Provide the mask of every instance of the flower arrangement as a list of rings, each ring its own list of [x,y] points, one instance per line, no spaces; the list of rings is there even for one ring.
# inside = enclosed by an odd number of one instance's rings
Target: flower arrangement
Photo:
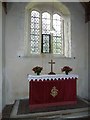
[[[68,73],[72,71],[72,68],[68,66],[63,66],[65,67],[61,68],[61,71],[66,73],[67,76],[68,74]]]
[[[41,72],[43,68],[44,67],[37,66],[32,69],[35,73],[37,73],[38,76]]]

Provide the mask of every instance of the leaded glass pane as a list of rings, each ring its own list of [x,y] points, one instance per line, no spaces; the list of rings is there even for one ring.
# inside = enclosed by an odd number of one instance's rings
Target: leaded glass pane
[[[44,12],[42,15],[42,34],[50,34],[50,14],[48,12]]]
[[[40,32],[40,23],[39,25],[40,21],[40,16],[39,12],[35,11],[32,11],[31,14],[31,26],[30,33],[31,47],[31,53],[35,54],[39,53],[40,49],[39,51],[39,46],[40,34],[39,36]]]
[[[31,50],[31,53],[36,54],[40,53],[40,46],[39,47],[40,43],[39,45],[40,41],[39,43],[40,38],[40,34],[43,34],[42,46],[42,50],[41,51],[44,53],[50,53],[51,49],[51,44],[50,40],[51,40],[50,34],[50,30],[51,26],[49,26],[53,24],[54,29],[55,27],[55,33],[52,34],[52,45],[53,43],[52,47],[53,47],[52,49],[54,54],[63,54],[63,20],[61,16],[57,14],[54,14],[53,16],[53,20],[50,20],[50,14],[47,12],[42,13],[42,17],[41,18],[42,18],[41,23],[42,23],[40,27],[40,24],[40,13],[36,11],[32,11],[31,14],[31,21],[30,19],[31,23],[30,32]],[[42,31],[40,31],[40,29],[41,27]],[[50,23],[53,22],[52,24]]]
[[[53,52],[56,54],[61,54],[62,52],[62,42],[60,37],[54,36],[53,37]]]
[[[41,49],[42,53],[50,53],[51,50],[49,49],[51,48],[50,45],[50,35],[46,34],[42,34],[42,51]]]
[[[57,14],[54,14],[53,17],[53,26],[55,29],[56,30],[53,34],[53,53],[56,54],[63,54],[63,20],[61,16]]]

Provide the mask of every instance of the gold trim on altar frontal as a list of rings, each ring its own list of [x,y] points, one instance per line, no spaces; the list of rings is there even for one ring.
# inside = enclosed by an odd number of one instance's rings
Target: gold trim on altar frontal
[[[51,93],[50,94],[54,97],[56,97],[58,94],[58,88],[57,90],[55,86],[51,89]]]

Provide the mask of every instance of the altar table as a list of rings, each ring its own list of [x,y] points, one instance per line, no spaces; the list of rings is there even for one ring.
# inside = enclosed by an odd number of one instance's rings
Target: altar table
[[[29,101],[30,109],[45,107],[50,106],[54,106],[70,104],[75,104],[77,103],[76,90],[76,81],[78,77],[78,75],[72,74],[68,75],[62,74],[58,74],[56,75],[38,75],[32,76],[34,75],[28,75],[29,85]]]

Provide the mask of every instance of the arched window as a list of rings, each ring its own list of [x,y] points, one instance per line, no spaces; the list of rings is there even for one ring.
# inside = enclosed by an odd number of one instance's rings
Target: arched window
[[[51,53],[55,55],[63,56],[67,57],[71,57],[71,31],[70,26],[71,28],[70,21],[70,17],[67,15],[61,14],[61,12],[59,9],[58,11],[54,9],[55,12],[52,13],[49,7],[47,10],[47,7],[41,10],[40,9],[40,5],[38,9],[37,10],[36,7],[33,7],[33,9],[30,9],[26,10],[26,18],[27,18],[25,26],[26,27],[29,29],[25,29],[26,31],[25,39],[29,42],[25,42],[28,43],[28,52],[29,54],[38,55],[43,53],[44,54],[49,53],[49,54]],[[54,29],[54,31],[52,34],[51,30]]]

